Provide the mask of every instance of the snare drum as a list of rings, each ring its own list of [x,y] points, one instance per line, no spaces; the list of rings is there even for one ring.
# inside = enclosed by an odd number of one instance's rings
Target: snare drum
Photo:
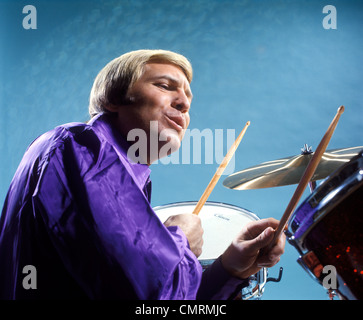
[[[316,280],[328,290],[337,294],[340,299],[359,300],[363,299],[363,175],[363,151],[341,167],[325,180],[313,192],[295,211],[288,228],[289,241],[300,252],[299,264]]]
[[[225,251],[242,227],[244,225],[249,222],[259,220],[258,216],[247,210],[242,208],[222,203],[212,202],[206,202],[202,208],[199,214],[204,232],[203,237],[204,242],[203,251],[199,258],[199,260],[204,270],[209,266]],[[242,289],[241,296],[243,300],[252,299],[260,299],[263,293],[267,278],[267,271],[264,267],[254,276],[250,278],[250,283],[248,287]],[[156,207],[153,209],[162,222],[165,222],[169,216],[185,213],[192,213],[196,206],[197,202],[189,201],[191,202],[182,202]]]

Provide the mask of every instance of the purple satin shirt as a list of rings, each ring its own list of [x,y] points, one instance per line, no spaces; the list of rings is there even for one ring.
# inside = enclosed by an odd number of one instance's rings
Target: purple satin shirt
[[[190,249],[187,239],[179,227],[165,227],[156,215],[150,205],[150,171],[149,166],[130,162],[127,157],[128,142],[113,128],[108,115],[97,115],[88,124],[72,123],[60,126],[42,135],[31,144],[24,156],[11,183],[0,219],[0,299],[7,299],[218,299],[226,299],[235,295],[246,282],[230,277],[222,267],[219,259],[203,273],[199,262]],[[23,281],[27,275],[23,268],[28,265],[34,266],[36,270],[36,288],[25,289]]]

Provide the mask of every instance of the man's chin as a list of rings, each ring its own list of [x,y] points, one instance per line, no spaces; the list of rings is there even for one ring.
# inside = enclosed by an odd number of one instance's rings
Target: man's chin
[[[166,142],[163,143],[159,150],[159,159],[167,156],[175,152],[180,148],[181,144],[181,138],[176,134],[172,134],[168,135]]]

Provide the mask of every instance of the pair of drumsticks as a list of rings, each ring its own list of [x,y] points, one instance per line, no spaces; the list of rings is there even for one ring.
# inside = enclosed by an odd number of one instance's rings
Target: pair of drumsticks
[[[272,248],[277,242],[281,234],[286,227],[288,222],[292,215],[296,206],[313,175],[324,153],[333,134],[341,115],[344,111],[344,106],[340,106],[337,111],[337,113],[332,121],[318,146],[305,171],[279,223],[278,227],[275,231],[273,240],[268,248]],[[248,121],[243,129],[227,153],[225,157],[211,180],[197,204],[192,214],[198,215],[218,181],[240,143],[251,121]]]

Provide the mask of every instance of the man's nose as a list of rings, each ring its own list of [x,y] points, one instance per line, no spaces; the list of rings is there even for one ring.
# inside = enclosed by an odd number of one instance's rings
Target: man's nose
[[[186,94],[183,92],[178,92],[178,93],[174,98],[174,99],[172,103],[172,107],[178,110],[183,113],[187,112],[189,111],[191,102],[190,101]]]

